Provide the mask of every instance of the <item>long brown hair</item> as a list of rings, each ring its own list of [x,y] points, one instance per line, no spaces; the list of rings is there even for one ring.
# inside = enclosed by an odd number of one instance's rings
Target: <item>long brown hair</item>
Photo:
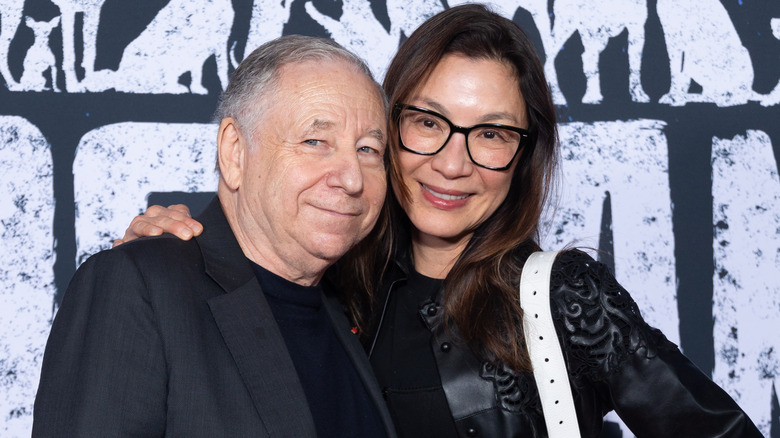
[[[507,197],[490,218],[477,228],[469,243],[445,279],[442,301],[445,322],[456,327],[462,340],[466,342],[484,359],[502,361],[517,370],[529,369],[530,365],[523,345],[522,314],[518,298],[518,283],[523,260],[532,251],[538,249],[538,224],[548,198],[557,161],[558,143],[555,112],[541,63],[530,40],[517,25],[479,5],[465,5],[447,10],[433,17],[416,30],[400,48],[389,68],[383,84],[392,108],[397,103],[405,103],[426,80],[443,56],[456,54],[475,59],[495,60],[511,67],[516,75],[527,110],[531,141],[518,158]],[[400,209],[398,200],[408,196],[397,163],[399,151],[397,125],[391,122],[389,128],[390,179],[399,189],[388,201],[389,209]],[[392,232],[399,224],[392,222],[386,238],[395,239]],[[399,215],[391,214],[391,221]]]
[[[472,4],[455,7],[435,15],[419,27],[401,46],[389,67],[383,84],[392,108],[412,96],[446,54],[458,54],[474,59],[496,60],[511,67],[516,74],[528,117],[530,141],[519,155],[506,199],[488,219],[476,229],[467,246],[445,279],[442,301],[444,323],[448,328],[456,327],[460,338],[485,360],[500,361],[519,371],[531,369],[523,338],[522,313],[518,298],[518,285],[522,264],[529,253],[538,249],[539,221],[549,197],[558,161],[558,141],[555,111],[541,63],[530,40],[513,22],[490,11],[485,6]],[[393,119],[388,126],[389,142],[388,196],[379,222],[371,235],[343,259],[339,275],[341,282],[356,282],[364,287],[361,293],[352,292],[350,307],[358,322],[369,310],[370,298],[392,258],[409,249],[410,223],[398,200],[408,196],[398,165],[399,151],[397,125]],[[398,194],[389,188],[398,187]]]

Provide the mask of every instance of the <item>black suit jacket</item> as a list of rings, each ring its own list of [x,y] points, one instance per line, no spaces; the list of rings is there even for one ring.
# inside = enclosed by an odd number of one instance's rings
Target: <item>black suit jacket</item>
[[[203,437],[242,436],[315,437],[315,429],[307,401],[283,339],[250,264],[239,247],[216,198],[198,219],[205,227],[202,235],[188,242],[167,236],[132,242],[93,256],[77,270],[55,318],[44,356],[40,384],[34,407],[33,437],[156,436]],[[367,359],[338,302],[330,296],[324,299],[337,333],[384,421],[388,436],[394,436],[392,424]]]

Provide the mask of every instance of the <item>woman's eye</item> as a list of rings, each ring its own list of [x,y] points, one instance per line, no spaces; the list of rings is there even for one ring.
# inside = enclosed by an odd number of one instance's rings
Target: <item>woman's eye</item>
[[[430,129],[436,128],[438,127],[438,123],[434,120],[429,118],[422,118],[417,120],[417,124],[425,128]]]
[[[502,132],[494,130],[487,130],[482,133],[482,137],[488,140],[497,140],[506,141],[505,137]]]

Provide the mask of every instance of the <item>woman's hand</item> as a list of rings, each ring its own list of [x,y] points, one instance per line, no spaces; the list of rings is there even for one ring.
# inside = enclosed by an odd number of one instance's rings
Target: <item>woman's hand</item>
[[[178,204],[166,208],[158,205],[154,205],[149,207],[144,214],[134,217],[122,238],[114,241],[112,247],[115,247],[123,243],[128,242],[137,238],[147,236],[156,236],[165,233],[173,234],[183,240],[187,240],[202,233],[203,229],[202,225],[197,221],[191,218],[190,211],[186,205]]]

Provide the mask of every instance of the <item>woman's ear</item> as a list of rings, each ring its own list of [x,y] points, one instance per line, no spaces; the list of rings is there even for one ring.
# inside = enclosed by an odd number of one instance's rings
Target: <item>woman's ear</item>
[[[232,190],[236,190],[240,187],[240,183],[243,172],[244,155],[247,151],[246,141],[239,131],[234,118],[226,117],[220,123],[217,139],[218,153],[218,159],[221,177],[227,186]]]

